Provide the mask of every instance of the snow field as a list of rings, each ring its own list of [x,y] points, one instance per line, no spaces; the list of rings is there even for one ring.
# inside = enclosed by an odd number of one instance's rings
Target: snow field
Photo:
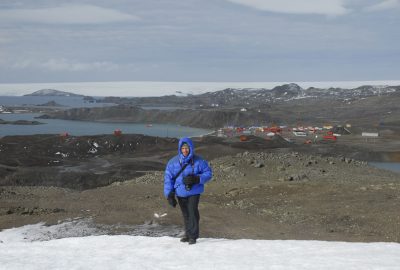
[[[120,235],[114,236],[105,235],[82,237],[76,237],[30,242],[22,238],[18,229],[0,231],[0,270],[41,269],[167,269],[257,269],[294,269],[298,270],[307,269],[338,269],[342,270],[361,269],[400,269],[400,243],[356,243],[315,241],[249,240],[207,239],[201,238],[196,245],[189,245],[180,242],[178,238],[168,237],[153,237]]]

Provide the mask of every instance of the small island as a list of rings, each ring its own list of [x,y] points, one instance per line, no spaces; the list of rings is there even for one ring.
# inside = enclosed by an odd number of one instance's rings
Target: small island
[[[82,95],[77,94],[69,92],[68,92],[52,89],[42,89],[29,94],[23,95],[26,96],[50,96],[67,97],[85,97]]]
[[[53,100],[52,101],[46,102],[47,103],[37,105],[37,106],[46,107],[65,107],[67,106],[58,103]]]
[[[9,121],[8,121],[1,119],[0,120],[0,124],[4,124],[17,125],[37,125],[46,124],[38,121],[23,120]]]

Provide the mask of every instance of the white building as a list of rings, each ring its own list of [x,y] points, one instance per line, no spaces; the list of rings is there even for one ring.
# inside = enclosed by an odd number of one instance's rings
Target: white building
[[[365,137],[379,137],[379,133],[375,132],[362,132],[362,136]]]
[[[307,136],[307,134],[305,132],[301,131],[293,131],[293,133],[295,136],[302,137]]]

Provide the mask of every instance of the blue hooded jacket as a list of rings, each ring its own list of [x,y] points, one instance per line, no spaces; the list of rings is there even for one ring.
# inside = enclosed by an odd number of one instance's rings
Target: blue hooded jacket
[[[179,140],[178,149],[178,155],[172,158],[167,164],[164,176],[164,194],[166,198],[171,191],[175,191],[175,194],[180,197],[187,197],[193,195],[200,194],[204,192],[204,184],[209,181],[212,177],[212,171],[207,162],[200,157],[194,154],[194,146],[192,140],[188,138],[183,138]],[[193,185],[191,189],[187,191],[183,182],[183,178],[189,175],[196,175],[200,177],[200,183]],[[189,146],[190,150],[189,154],[185,157],[181,152],[181,146],[185,143]],[[174,179],[178,173],[185,164],[188,164],[182,173],[174,180]]]

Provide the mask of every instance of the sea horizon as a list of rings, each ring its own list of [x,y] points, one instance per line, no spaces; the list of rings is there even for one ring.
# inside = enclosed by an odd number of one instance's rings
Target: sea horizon
[[[178,95],[199,94],[217,91],[229,88],[262,88],[271,89],[277,86],[290,83],[295,83],[304,88],[312,87],[323,88],[338,87],[348,89],[356,88],[363,85],[386,86],[395,86],[400,85],[400,80],[373,80],[369,81],[293,81],[271,82],[195,82],[141,81],[121,81],[99,82],[68,82],[46,83],[0,83],[0,96],[22,96],[43,89],[52,89],[90,96],[95,96],[142,97],[172,95]]]

